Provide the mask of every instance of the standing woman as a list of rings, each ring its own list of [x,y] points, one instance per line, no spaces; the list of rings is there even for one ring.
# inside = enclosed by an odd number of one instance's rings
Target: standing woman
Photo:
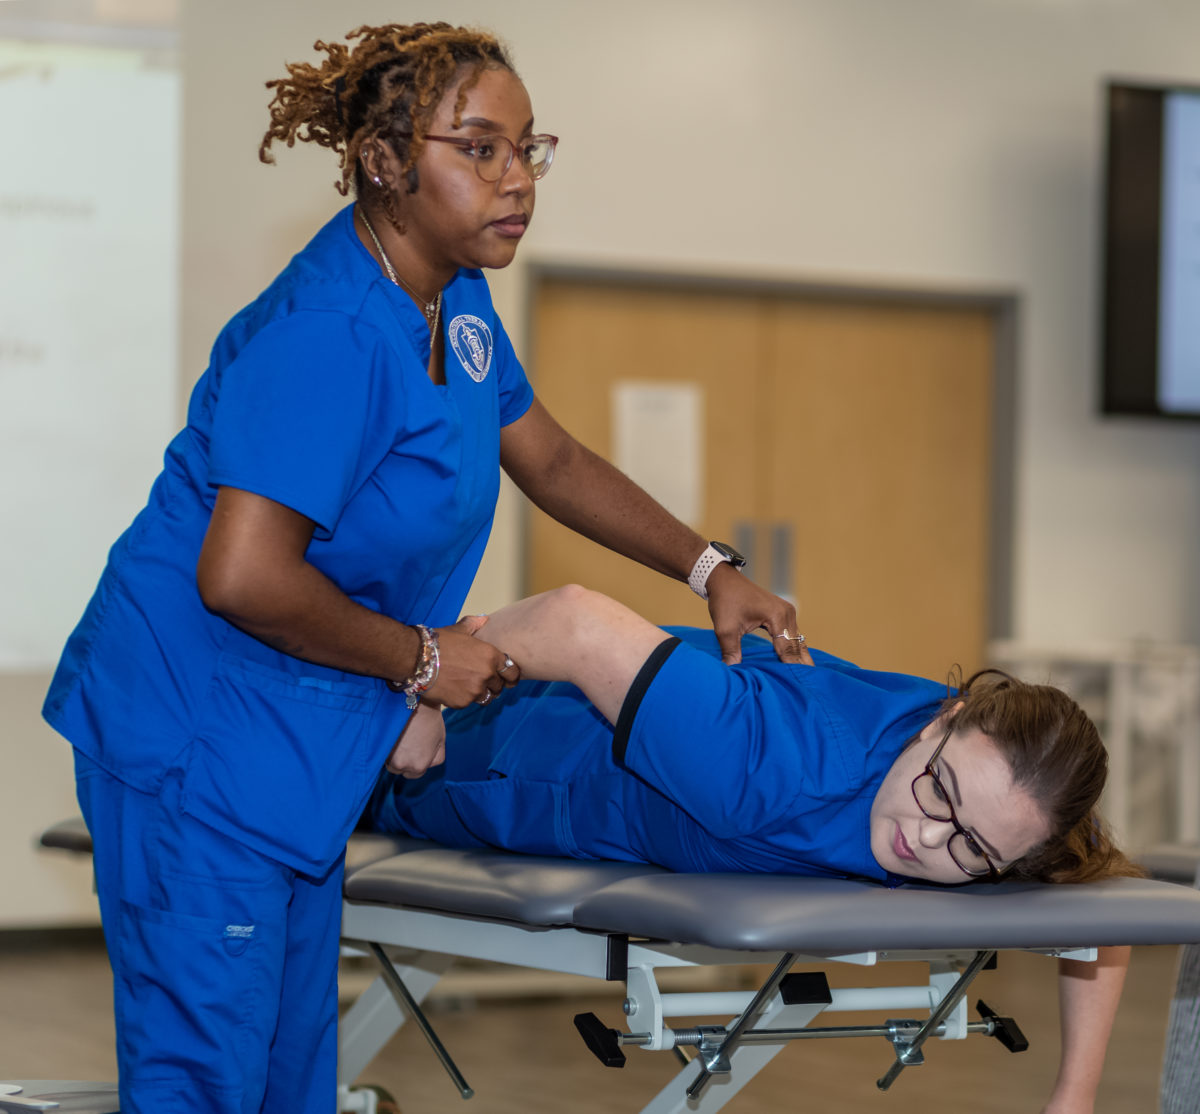
[[[533,212],[535,182],[549,170],[557,139],[536,132],[529,97],[501,46],[490,35],[439,24],[359,28],[346,43],[317,43],[322,65],[292,64],[275,89],[262,159],[275,141],[320,143],[340,157],[340,191],[357,195],[221,333],[145,508],[115,545],[97,591],[67,645],[45,705],[45,716],[75,747],[79,798],[93,838],[98,890],[114,978],[122,1111],[330,1112],[336,1083],[336,969],[343,845],[418,698],[457,707],[485,701],[519,677],[519,663],[454,624],[485,547],[503,466],[534,503],[573,528],[704,593],[729,661],[737,660],[739,635],[762,624],[774,636],[795,625],[794,609],[739,575],[731,561],[563,431],[536,400],[493,308],[481,269],[510,263]]]

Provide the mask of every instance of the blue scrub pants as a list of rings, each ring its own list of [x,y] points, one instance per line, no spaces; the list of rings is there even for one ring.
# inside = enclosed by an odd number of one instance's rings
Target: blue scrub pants
[[[145,794],[122,783],[76,753],[77,794],[93,841],[97,888],[113,976],[121,1114],[330,1114],[335,1102],[337,1045],[337,966],[343,858],[320,878],[304,877],[185,815],[181,808],[181,772],[170,771],[158,795]]]

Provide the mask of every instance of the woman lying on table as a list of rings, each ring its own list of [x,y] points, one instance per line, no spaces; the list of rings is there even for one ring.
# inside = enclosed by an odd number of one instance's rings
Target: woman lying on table
[[[746,637],[739,665],[725,666],[711,632],[658,628],[613,600],[569,586],[462,623],[520,665],[522,682],[442,719],[436,708],[422,706],[398,743],[369,808],[370,825],[459,846],[494,846],[530,853],[649,862],[682,871],[751,871],[864,877],[895,885],[908,881],[954,884],[1000,877],[1074,883],[1138,871],[1112,844],[1095,807],[1106,780],[1107,756],[1097,731],[1084,712],[1060,690],[984,671],[947,696],[946,685],[906,675],[865,670],[791,640],[782,662],[765,639]],[[1063,963],[1064,1050],[1058,1085],[1047,1111],[1090,1111],[1129,950],[1105,948],[1100,964]]]

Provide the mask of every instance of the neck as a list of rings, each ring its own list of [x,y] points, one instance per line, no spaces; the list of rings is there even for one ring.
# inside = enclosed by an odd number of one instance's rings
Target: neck
[[[368,208],[360,201],[355,208],[360,220],[355,222],[360,240],[385,273],[416,302],[423,312],[434,303],[442,289],[453,276],[453,271],[444,274],[421,260],[409,238],[398,233],[387,215],[376,208]]]

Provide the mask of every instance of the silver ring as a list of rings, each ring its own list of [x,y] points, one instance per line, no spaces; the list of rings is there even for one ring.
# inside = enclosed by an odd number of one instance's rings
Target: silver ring
[[[475,702],[480,705],[485,705],[489,703],[493,698],[493,693],[489,691],[484,697]]]
[[[788,641],[798,643],[803,646],[806,642],[806,638],[803,634],[799,634],[796,636],[791,636],[786,628],[780,634],[773,637],[777,638],[781,638]]]
[[[511,657],[506,654],[504,664],[497,672],[501,675],[516,664]]]

